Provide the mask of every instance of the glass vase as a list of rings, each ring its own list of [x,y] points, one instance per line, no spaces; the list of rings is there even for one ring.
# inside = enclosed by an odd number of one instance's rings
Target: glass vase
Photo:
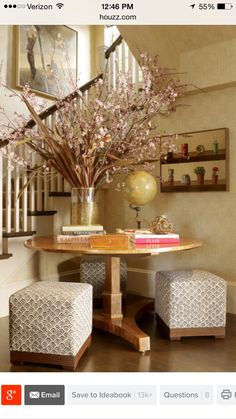
[[[96,194],[97,190],[91,187],[89,188],[72,188],[71,193],[71,225],[89,225],[98,224],[99,215],[97,198]]]

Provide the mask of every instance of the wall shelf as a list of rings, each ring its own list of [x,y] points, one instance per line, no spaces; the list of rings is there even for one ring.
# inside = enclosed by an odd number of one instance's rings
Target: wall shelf
[[[173,186],[168,185],[168,183],[164,182],[161,187],[161,191],[165,193],[166,192],[194,192],[215,191],[226,191],[227,189],[226,184],[226,180],[221,180],[215,185],[212,184],[210,180],[205,180],[204,185],[200,185],[196,183],[198,182],[192,181],[190,185],[185,185],[180,182],[174,182]]]
[[[161,165],[166,164],[187,163],[197,162],[206,161],[212,161],[225,160],[226,158],[226,151],[227,150],[223,149],[218,152],[219,153],[214,153],[210,150],[205,151],[204,153],[190,152],[188,156],[184,157],[180,154],[176,154],[174,157],[166,159],[161,161]]]
[[[170,157],[168,154],[162,158],[160,163],[161,185],[161,192],[167,193],[178,192],[194,192],[217,191],[228,191],[229,180],[228,157],[228,128],[218,128],[216,129],[178,134],[178,141],[176,144],[179,150]],[[203,186],[197,182],[197,176],[195,171],[197,167],[203,167],[205,171],[205,180]],[[212,184],[212,173],[217,173],[218,177],[218,184]],[[179,149],[186,149],[188,153],[187,156],[183,156]],[[218,168],[218,172],[213,171],[214,166]],[[168,181],[175,180],[172,186]],[[196,151],[200,149],[204,151],[200,153]],[[190,180],[191,184],[185,184]],[[215,145],[217,143],[217,149]]]

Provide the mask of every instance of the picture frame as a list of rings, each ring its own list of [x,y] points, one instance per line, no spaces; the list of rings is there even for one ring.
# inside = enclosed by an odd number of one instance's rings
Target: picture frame
[[[72,91],[74,83],[77,81],[78,69],[78,33],[73,29],[64,25],[21,25],[14,28],[14,64],[14,88],[19,89],[23,89],[25,85],[29,86],[31,91],[40,96],[48,98],[63,97]]]

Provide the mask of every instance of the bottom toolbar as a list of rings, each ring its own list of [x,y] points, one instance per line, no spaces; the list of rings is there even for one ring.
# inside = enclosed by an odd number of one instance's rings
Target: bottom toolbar
[[[127,373],[89,373],[0,373],[1,394],[0,409],[0,415],[2,419],[8,418],[15,419],[64,419],[117,419],[121,418],[138,419],[196,419],[200,418],[211,419],[235,419],[236,392],[235,379],[235,373]]]

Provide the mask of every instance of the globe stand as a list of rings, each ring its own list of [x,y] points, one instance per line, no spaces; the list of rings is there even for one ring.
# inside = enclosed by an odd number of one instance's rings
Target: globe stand
[[[132,204],[129,205],[129,206],[132,210],[136,211],[135,220],[137,224],[137,229],[141,229],[141,224],[142,220],[140,218],[141,207],[137,206],[135,206]]]

